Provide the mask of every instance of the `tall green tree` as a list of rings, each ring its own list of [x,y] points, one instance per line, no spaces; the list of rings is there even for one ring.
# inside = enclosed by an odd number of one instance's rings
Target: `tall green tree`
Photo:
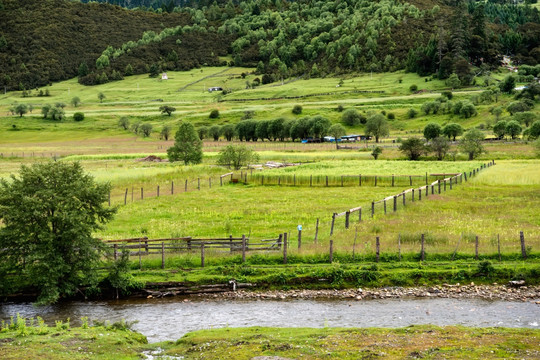
[[[202,141],[199,137],[192,124],[187,122],[182,122],[178,130],[175,135],[175,142],[173,146],[167,150],[168,157],[170,162],[183,161],[186,165],[191,164],[198,164],[202,162],[203,153],[202,148]]]
[[[339,149],[339,145],[338,138],[339,140],[342,136],[346,135],[346,129],[340,124],[334,124],[328,129],[328,134],[334,138],[336,146],[336,149]]]
[[[419,138],[412,137],[403,141],[398,149],[405,154],[409,160],[418,160],[421,155],[426,152],[426,147],[423,139]]]
[[[222,150],[220,152],[218,156],[218,164],[229,167],[231,167],[236,170],[240,169],[242,167],[259,160],[258,154],[250,149],[243,145],[228,145]]]
[[[389,136],[389,126],[387,121],[382,114],[376,114],[368,117],[366,124],[366,132],[367,134],[375,137],[377,144],[379,141],[380,137]]]
[[[439,124],[435,123],[429,123],[424,127],[423,134],[426,139],[429,140],[436,138],[440,136],[442,132],[441,126]]]
[[[85,174],[80,163],[58,162],[38,163],[29,166],[21,166],[19,174],[0,180],[0,251],[4,265],[13,273],[24,277],[26,282],[39,290],[38,303],[52,303],[63,297],[82,292],[83,287],[96,285],[98,281],[98,270],[104,250],[102,241],[94,237],[93,233],[113,218],[117,208],[104,206],[110,190],[110,184],[97,184],[90,175]]]
[[[451,123],[446,125],[445,125],[442,130],[442,134],[446,136],[450,139],[451,137],[454,142],[456,139],[456,137],[462,135],[464,131],[462,126],[459,124],[455,123]]]
[[[482,142],[485,137],[481,131],[477,129],[472,129],[467,131],[460,140],[459,144],[459,148],[468,155],[469,160],[472,160],[481,154],[485,152]]]

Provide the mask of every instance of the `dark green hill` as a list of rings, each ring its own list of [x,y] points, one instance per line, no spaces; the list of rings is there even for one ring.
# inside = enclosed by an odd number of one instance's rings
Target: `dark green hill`
[[[217,57],[231,54],[230,64],[256,67],[265,82],[301,75],[314,77],[362,71],[382,72],[403,69],[426,76],[433,75],[444,79],[456,72],[462,84],[470,84],[473,76],[498,66],[503,54],[512,55],[518,63],[534,65],[540,62],[540,17],[537,9],[524,4],[514,5],[513,1],[419,0],[402,1],[396,0],[301,0],[293,2],[279,0],[221,1],[202,7],[203,1],[169,1],[166,10],[131,10],[104,3],[83,3],[64,0],[0,0],[0,16],[5,19],[0,26],[0,63],[7,64],[0,69],[0,84],[12,89],[31,88],[78,75],[81,83],[91,85],[120,79],[126,74],[150,72],[153,76],[165,70],[182,70],[204,65],[224,64]],[[125,6],[135,6],[142,1],[116,1]],[[192,4],[199,8],[173,7]],[[159,5],[143,1],[148,6]]]

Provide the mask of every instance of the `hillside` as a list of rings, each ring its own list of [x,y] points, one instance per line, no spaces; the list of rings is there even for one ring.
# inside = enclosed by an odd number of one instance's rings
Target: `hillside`
[[[0,26],[0,61],[5,64],[0,71],[0,85],[9,90],[29,89],[78,76],[82,84],[93,85],[121,79],[126,75],[146,73],[156,76],[162,71],[186,70],[204,65],[228,65],[256,67],[264,83],[297,76],[322,77],[361,71],[382,72],[404,69],[425,76],[434,75],[444,80],[455,71],[464,85],[472,82],[473,76],[499,65],[502,53],[512,55],[517,63],[536,65],[540,60],[540,19],[538,10],[527,5],[514,6],[507,2],[495,1],[479,2],[459,0],[414,0],[403,2],[394,0],[326,1],[273,2],[258,0],[240,2],[216,3],[200,8],[178,7],[155,11],[131,10],[104,3],[83,3],[64,0],[28,1],[0,0],[0,12],[5,19]],[[204,3],[194,2],[198,6]]]

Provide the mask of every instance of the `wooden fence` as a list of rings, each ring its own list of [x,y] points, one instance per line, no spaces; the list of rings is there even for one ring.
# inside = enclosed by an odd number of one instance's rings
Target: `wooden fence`
[[[257,242],[250,241],[250,239],[244,235],[241,237],[233,237],[231,234],[229,237],[217,238],[201,238],[183,237],[173,238],[151,239],[146,237],[104,241],[112,250],[114,259],[117,260],[120,251],[127,250],[130,256],[138,256],[139,260],[139,266],[142,267],[142,257],[150,255],[161,255],[162,268],[165,267],[166,254],[171,254],[190,253],[194,251],[200,251],[201,257],[201,263],[204,268],[205,260],[205,251],[209,249],[216,249],[224,253],[242,252],[242,261],[245,262],[246,253],[252,251],[276,251],[281,249],[282,245],[282,239],[281,234],[278,238],[272,239],[263,239]]]

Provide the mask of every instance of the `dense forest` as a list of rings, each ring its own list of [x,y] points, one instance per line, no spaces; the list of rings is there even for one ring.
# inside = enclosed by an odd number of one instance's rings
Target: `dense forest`
[[[303,0],[293,2],[282,0],[220,1],[178,0],[114,0],[86,3],[64,0],[0,0],[0,14],[3,19],[0,26],[0,84],[10,90],[27,89],[78,76],[81,83],[91,85],[120,79],[126,75],[145,73],[155,76],[165,70],[183,70],[206,65],[231,65],[254,66],[265,83],[292,76],[308,76],[315,77],[359,71],[394,71],[400,69],[445,79],[455,72],[463,85],[472,82],[474,75],[498,66],[503,55],[511,55],[517,63],[534,65],[540,62],[540,16],[538,10],[525,3],[515,5],[513,1],[499,0],[480,1],[452,0],[412,0],[408,2],[396,0],[331,0],[327,1]]]

